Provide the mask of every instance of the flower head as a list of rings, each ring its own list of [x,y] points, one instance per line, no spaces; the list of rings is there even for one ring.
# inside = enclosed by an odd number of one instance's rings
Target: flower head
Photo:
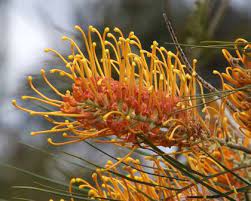
[[[228,50],[224,49],[222,51],[225,57],[231,66],[226,68],[226,73],[220,73],[217,71],[214,72],[221,76],[223,90],[230,93],[227,97],[231,102],[239,111],[233,112],[233,116],[236,121],[240,126],[240,131],[247,136],[251,137],[251,109],[250,94],[251,90],[250,88],[251,84],[251,80],[250,61],[251,57],[249,52],[251,48],[251,44],[247,41],[243,39],[237,39],[234,44],[236,51],[237,58],[233,57]],[[238,50],[242,47],[243,50],[241,54],[240,50]]]
[[[189,196],[204,196],[203,193],[208,193],[208,190],[202,186],[200,190],[190,179],[180,173],[172,166],[160,158],[148,156],[145,162],[152,164],[146,167],[145,169],[143,164],[137,159],[129,157],[125,160],[125,164],[122,169],[126,172],[126,175],[122,175],[117,168],[112,168],[111,172],[104,172],[100,169],[97,169],[92,175],[93,185],[81,178],[72,178],[69,187],[70,194],[73,194],[73,186],[76,186],[80,189],[88,189],[88,198],[98,199],[96,200],[109,199],[125,200],[136,201],[141,200],[146,201],[150,198],[154,200],[171,200],[171,201],[188,199]],[[107,161],[106,168],[113,165],[112,161]]]
[[[65,36],[62,39],[70,42],[71,50],[71,54],[66,58],[56,51],[52,49],[46,49],[46,52],[53,52],[60,57],[65,64],[67,70],[55,69],[50,70],[50,73],[59,73],[60,76],[66,76],[73,82],[72,88],[63,93],[58,90],[47,78],[45,70],[41,69],[41,74],[44,80],[53,91],[59,96],[58,100],[50,98],[45,95],[34,86],[31,75],[27,78],[31,88],[37,93],[39,97],[23,96],[22,99],[30,99],[42,102],[58,108],[56,111],[48,112],[40,112],[21,107],[14,100],[13,103],[16,107],[33,115],[38,115],[42,116],[55,125],[52,129],[45,131],[40,131],[32,132],[32,135],[44,133],[64,132],[63,136],[71,140],[60,143],[53,142],[51,138],[47,139],[51,144],[58,145],[70,143],[93,138],[112,136],[117,136],[115,140],[105,140],[109,142],[120,144],[128,143],[138,144],[137,134],[143,134],[156,145],[169,146],[176,145],[180,146],[185,145],[190,145],[192,139],[199,139],[202,135],[202,131],[200,123],[201,119],[197,117],[196,102],[189,97],[196,95],[195,94],[196,87],[195,70],[192,76],[185,73],[185,67],[180,61],[177,55],[167,50],[163,47],[159,47],[155,40],[151,47],[151,51],[144,50],[137,36],[132,31],[126,38],[118,28],[114,29],[115,34],[110,33],[109,28],[105,28],[102,34],[95,28],[90,26],[87,34],[78,26],[74,27],[81,32],[84,41],[85,51],[80,49],[76,42]],[[59,122],[52,118],[56,116],[74,119]]]
[[[237,191],[238,188],[243,188],[246,184],[230,172],[231,171],[235,172],[237,176],[244,178],[248,178],[248,168],[243,163],[241,159],[245,155],[242,151],[241,153],[235,150],[225,146],[220,146],[212,151],[211,150],[210,156],[203,154],[199,154],[195,152],[190,152],[185,154],[189,165],[193,170],[198,171],[204,174],[208,177],[210,184],[220,192],[233,191],[233,194],[239,198],[240,200],[243,199],[243,195],[241,191]]]

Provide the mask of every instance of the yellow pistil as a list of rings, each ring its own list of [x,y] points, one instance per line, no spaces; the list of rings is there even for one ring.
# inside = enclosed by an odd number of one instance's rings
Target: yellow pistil
[[[45,74],[45,70],[43,69],[41,69],[41,74],[43,78],[50,88],[58,95],[62,97],[66,96],[65,95],[58,91],[48,80]]]
[[[56,107],[60,107],[62,105],[54,103],[49,101],[47,101],[43,99],[31,96],[22,96],[22,98],[21,96],[22,100],[34,100],[45,103],[46,104]]]
[[[104,169],[101,170],[103,171],[107,171],[112,169],[117,166],[121,163],[125,161],[128,157],[130,157],[133,153],[138,147],[136,146],[131,149],[133,150],[130,150],[130,152],[124,156],[124,157],[120,159],[115,163],[108,167]]]
[[[117,111],[112,111],[110,112],[109,112],[103,116],[103,120],[106,121],[109,116],[115,114],[122,116],[124,118],[126,118],[125,114],[121,112]]]
[[[50,48],[47,48],[43,51],[48,52],[52,52],[56,54],[66,65],[68,62],[60,53],[57,53],[59,52],[55,50]]]
[[[172,131],[170,135],[171,136],[167,136],[168,138],[168,140],[173,140],[174,135],[175,131],[181,127],[183,127],[181,125],[177,125]]]
[[[82,141],[83,139],[80,138],[80,139],[73,140],[64,142],[52,142],[54,141],[50,138],[48,138],[47,141],[49,144],[56,146],[60,146],[64,145],[71,144]]]
[[[112,173],[119,173],[116,167],[114,167],[108,171],[103,171],[98,168],[92,176],[94,183],[93,187],[86,181],[79,178],[74,180],[75,183],[79,182],[79,188],[85,188],[90,189],[88,195],[89,198],[97,198],[99,197],[112,199],[127,200],[137,201],[140,200],[144,201],[148,201],[150,197],[155,200],[168,199],[172,200],[176,200],[178,191],[164,188],[166,187],[171,188],[178,188],[182,189],[183,187],[190,186],[188,189],[179,193],[179,198],[185,198],[188,196],[196,195],[200,195],[202,190],[204,194],[208,194],[208,191],[203,186],[200,191],[195,184],[194,186],[192,182],[188,180],[184,182],[178,180],[184,178],[183,175],[170,172],[167,170],[171,170],[175,171],[175,168],[167,164],[162,162],[162,160],[151,156],[146,158],[146,162],[151,162],[152,165],[147,168],[153,168],[155,176],[151,175],[151,172],[147,173],[144,169],[139,160],[128,157],[124,160],[125,166],[124,164],[123,169],[128,175],[124,177],[117,176]],[[110,161],[107,161],[106,167],[110,167],[114,164]],[[168,177],[176,177],[177,179],[170,178]],[[101,182],[97,181],[99,177]],[[69,184],[72,185],[72,182]]]
[[[58,69],[52,69],[51,68],[50,73],[59,73],[60,76],[66,76],[71,79],[73,80],[73,76],[68,73],[65,72],[65,71]]]
[[[60,103],[61,105],[62,101],[61,101],[49,98],[36,89],[33,84],[32,80],[32,76],[28,76],[27,79],[30,86],[33,91],[34,91],[39,95],[46,100],[51,102]]]

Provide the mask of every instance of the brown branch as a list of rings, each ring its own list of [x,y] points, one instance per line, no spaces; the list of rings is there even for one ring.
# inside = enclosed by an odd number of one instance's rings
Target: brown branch
[[[166,14],[167,13],[163,13],[164,21],[165,19],[166,26],[169,32],[177,50],[180,53],[182,62],[185,64],[189,73],[192,74],[193,70],[193,69],[184,52],[179,43],[173,28],[172,27],[171,23]],[[213,86],[202,78],[200,75],[196,74],[197,79],[202,83],[205,88],[206,88],[211,92],[218,92],[218,90]]]
[[[164,11],[163,16],[165,21],[166,27],[168,30],[171,36],[173,43],[174,43],[177,50],[180,53],[182,62],[185,64],[189,73],[192,74],[193,70],[193,69],[184,52],[179,43],[173,28],[172,27],[170,20],[168,18],[166,13]],[[219,93],[219,92],[215,87],[205,80],[197,73],[196,74],[196,79],[200,82],[201,82],[203,86],[209,90],[211,92],[215,92]],[[227,104],[230,108],[231,109],[235,112],[239,111],[238,110],[229,100],[227,100]]]
[[[251,154],[251,149],[250,149],[246,147],[244,147],[240,145],[229,142],[225,142],[224,140],[216,138],[211,139],[214,140],[215,140],[221,145],[226,146],[230,148],[231,148],[244,152],[248,154]]]

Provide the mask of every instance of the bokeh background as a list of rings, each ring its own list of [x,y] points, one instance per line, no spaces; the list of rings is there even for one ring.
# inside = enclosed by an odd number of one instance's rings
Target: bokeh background
[[[64,150],[102,165],[108,159],[105,155],[86,144],[82,143],[56,148],[47,145],[46,136],[30,137],[29,132],[50,127],[44,121],[38,118],[32,118],[12,107],[11,100],[31,93],[26,84],[26,77],[31,74],[36,78],[36,83],[40,88],[44,86],[38,75],[41,68],[49,69],[53,66],[60,66],[64,65],[56,58],[43,52],[43,48],[50,47],[58,50],[64,54],[68,52],[68,44],[59,40],[63,34],[80,40],[79,34],[73,29],[76,24],[86,29],[90,25],[96,26],[100,30],[107,26],[112,29],[116,26],[122,29],[125,34],[134,31],[141,40],[144,48],[149,49],[152,41],[156,40],[163,46],[169,49],[174,49],[173,45],[168,45],[167,42],[172,42],[162,17],[163,9],[168,13],[181,43],[197,45],[206,40],[215,40],[232,41],[239,37],[243,37],[250,41],[251,25],[251,0],[160,0],[156,1],[152,0],[56,0],[49,1],[41,0],[0,0],[0,90],[0,200],[15,200],[15,197],[25,197],[35,200],[48,200],[50,196],[45,194],[34,191],[13,189],[12,186],[21,185],[44,185],[34,177],[12,167],[13,166],[51,178],[58,181],[68,183],[71,176],[88,176],[90,172],[86,169],[65,162],[66,156],[59,152]],[[198,58],[198,70],[203,77],[218,87],[218,79],[211,75],[212,69],[223,69],[227,65],[222,56],[219,48],[190,48],[184,47],[188,58]],[[98,145],[104,150],[117,156],[123,155],[124,150],[104,145]],[[41,150],[49,150],[56,154],[54,158]],[[58,80],[58,85],[62,84],[62,88],[67,87],[67,83],[62,80]],[[40,149],[31,148],[30,145]]]

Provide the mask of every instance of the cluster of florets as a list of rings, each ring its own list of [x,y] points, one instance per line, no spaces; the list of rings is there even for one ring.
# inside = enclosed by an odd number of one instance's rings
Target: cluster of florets
[[[55,53],[64,61],[67,71],[59,69],[51,69],[51,73],[58,73],[62,76],[66,76],[73,81],[73,87],[64,94],[49,82],[43,69],[41,72],[44,80],[55,93],[60,96],[59,100],[52,99],[46,96],[36,89],[32,82],[32,78],[28,79],[31,88],[42,98],[30,97],[24,97],[35,100],[57,107],[60,111],[46,112],[39,112],[20,107],[14,102],[15,107],[35,115],[40,115],[56,125],[48,131],[34,132],[32,134],[59,132],[64,132],[63,136],[70,139],[74,139],[73,142],[89,139],[96,139],[101,137],[116,136],[118,140],[115,142],[121,144],[129,143],[138,144],[137,134],[143,135],[156,145],[169,146],[188,146],[201,139],[203,135],[202,128],[196,107],[196,101],[193,96],[196,92],[195,65],[193,75],[187,75],[184,69],[186,67],[181,63],[177,55],[168,51],[163,47],[158,47],[158,43],[154,41],[151,47],[151,51],[143,50],[139,40],[132,31],[126,39],[119,29],[115,27],[114,31],[119,34],[119,37],[109,33],[109,28],[105,28],[103,34],[100,34],[96,28],[89,26],[88,38],[79,26],[75,27],[80,31],[83,36],[88,55],[84,54],[73,40],[67,37],[63,37],[63,40],[68,40],[71,44],[71,54],[66,59],[56,51],[51,49],[45,50]],[[71,117],[74,121],[60,122],[56,122],[51,118],[54,116],[67,117]],[[92,38],[91,33],[95,33],[98,37],[99,43],[92,42]],[[96,49],[100,45],[102,53],[97,55]],[[50,143],[56,145],[61,145],[66,143],[55,143],[49,138]],[[102,58],[97,58],[100,54]],[[113,138],[112,143],[115,143]]]

